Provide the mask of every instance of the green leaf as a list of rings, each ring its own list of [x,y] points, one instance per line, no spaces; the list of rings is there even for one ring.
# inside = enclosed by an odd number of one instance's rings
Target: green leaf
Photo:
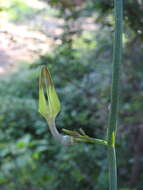
[[[41,70],[39,82],[39,111],[43,117],[49,121],[50,121],[56,118],[57,114],[59,113],[61,108],[59,99],[55,89],[54,86],[50,73],[47,67],[45,66],[43,66]]]

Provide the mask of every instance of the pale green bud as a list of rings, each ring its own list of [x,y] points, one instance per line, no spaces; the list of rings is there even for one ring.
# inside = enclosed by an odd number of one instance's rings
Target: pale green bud
[[[39,82],[39,111],[42,116],[46,119],[49,125],[50,130],[52,134],[56,141],[57,141],[64,145],[71,145],[74,143],[73,138],[73,137],[65,135],[61,135],[58,131],[55,124],[55,119],[58,113],[60,112],[61,108],[59,99],[55,89],[54,86],[50,73],[47,67],[45,66],[43,66],[41,70]]]
[[[45,66],[43,66],[41,70],[39,82],[39,111],[42,116],[50,123],[51,121],[55,120],[56,117],[59,112],[60,112],[61,108],[59,99],[55,89],[54,86],[50,73],[47,67]]]

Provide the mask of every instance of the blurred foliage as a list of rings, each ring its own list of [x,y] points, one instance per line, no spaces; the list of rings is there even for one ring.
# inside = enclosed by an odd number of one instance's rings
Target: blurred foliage
[[[51,5],[59,8],[61,12],[61,16],[64,17],[67,15],[65,14],[67,11],[68,9],[70,13],[75,11],[79,14],[71,14],[71,19],[74,19],[74,17],[80,17],[84,15],[87,16],[92,15],[98,15],[98,19],[96,19],[96,23],[98,20],[99,22],[102,26],[105,25],[110,26],[111,24],[108,15],[112,14],[111,13],[111,9],[113,8],[113,1],[111,0],[108,1],[104,0],[75,0],[71,2],[70,0],[60,0],[62,1],[54,0],[41,0],[44,1],[51,4]],[[127,0],[129,1],[124,1],[124,13],[125,23],[133,29],[136,35],[138,35],[137,34],[142,36],[143,18],[143,13],[142,15],[143,7],[143,1],[141,0],[135,0],[137,1],[131,0]]]
[[[30,0],[32,1],[24,0],[26,1],[20,0],[4,0],[6,1],[1,0],[0,2],[0,6],[1,16],[5,18],[6,19],[19,23],[23,22],[30,19],[31,20],[36,15],[40,12],[42,11],[40,10],[44,11],[44,6],[37,0]]]
[[[80,0],[70,1],[62,1],[50,0],[49,3],[60,11],[59,17],[65,19],[64,32],[61,37],[61,45],[57,46],[51,54],[43,55],[33,64],[27,69],[22,69],[17,73],[1,79],[0,88],[1,95],[0,100],[0,159],[1,168],[0,179],[0,188],[4,190],[55,190],[60,189],[67,190],[100,190],[98,189],[106,190],[108,185],[107,165],[106,152],[103,147],[97,147],[87,144],[80,144],[70,147],[62,147],[54,142],[49,132],[48,127],[43,118],[39,116],[37,103],[38,97],[38,78],[39,70],[41,65],[47,65],[52,74],[56,88],[62,103],[62,110],[57,120],[58,130],[64,128],[77,130],[82,127],[90,136],[102,138],[106,136],[106,128],[108,109],[110,101],[111,66],[113,30],[113,20],[111,10],[113,6],[112,1],[99,0],[93,1],[84,1]],[[142,149],[142,144],[139,140],[141,137],[141,128],[143,120],[142,115],[143,105],[142,101],[143,93],[143,84],[142,80],[143,72],[143,55],[142,34],[141,30],[142,14],[139,13],[142,8],[142,1],[135,1],[130,0],[125,2],[125,18],[126,22],[124,40],[124,61],[121,74],[122,92],[120,99],[121,103],[120,114],[120,125],[118,131],[117,144],[118,168],[119,184],[120,190],[142,190],[143,186],[142,177],[143,171],[142,167],[143,161],[139,156]],[[89,31],[79,27],[75,30],[71,32],[72,27],[75,22],[78,22],[80,17],[87,19],[90,15],[99,27],[94,31]],[[137,18],[130,14],[135,6],[137,14],[141,14]],[[140,168],[136,174],[133,172]]]

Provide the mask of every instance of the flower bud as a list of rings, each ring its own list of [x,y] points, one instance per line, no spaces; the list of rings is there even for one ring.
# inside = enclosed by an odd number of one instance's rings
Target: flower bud
[[[61,108],[59,99],[55,89],[54,86],[50,73],[47,67],[45,66],[43,66],[41,70],[39,82],[39,111],[40,113],[48,122],[49,123],[55,119],[57,115],[60,111]]]

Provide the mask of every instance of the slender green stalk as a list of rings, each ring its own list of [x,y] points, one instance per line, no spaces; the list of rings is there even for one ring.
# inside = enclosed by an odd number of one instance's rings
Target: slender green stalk
[[[73,131],[65,129],[61,130],[66,134],[72,137],[73,137],[73,142],[76,142],[74,143],[78,142],[82,142],[93,143],[95,144],[107,146],[108,145],[107,141],[101,139],[93,138],[89,136],[81,129],[80,128],[80,133],[76,132],[78,131]]]
[[[108,155],[109,169],[109,189],[112,190],[117,190],[117,173],[116,158],[116,154],[115,147],[111,146],[109,146],[108,149]]]
[[[99,139],[89,137],[85,137],[83,136],[82,138],[82,136],[78,138],[75,138],[75,142],[81,142],[94,143],[95,144],[107,146],[107,141]]]
[[[62,144],[63,145],[67,146],[72,145],[74,144],[74,140],[72,136],[60,134],[56,127],[55,120],[50,120],[52,121],[47,120],[47,122],[49,125],[49,126],[51,133],[56,141]]]
[[[109,174],[110,190],[117,190],[117,177],[116,160],[115,141],[117,124],[118,114],[119,94],[119,85],[120,67],[122,55],[122,40],[123,20],[123,0],[114,0],[115,12],[115,34],[114,41],[113,60],[112,82],[111,95],[111,107],[109,116],[108,131],[108,149],[109,169]]]
[[[108,132],[108,141],[110,145],[111,145],[113,141],[114,135],[112,135],[116,130],[117,121],[118,113],[119,92],[119,83],[120,67],[122,51],[122,11],[122,1],[124,0],[114,0],[115,4],[115,36],[114,43],[113,60],[113,65],[112,82],[111,99],[111,107],[109,119]]]

